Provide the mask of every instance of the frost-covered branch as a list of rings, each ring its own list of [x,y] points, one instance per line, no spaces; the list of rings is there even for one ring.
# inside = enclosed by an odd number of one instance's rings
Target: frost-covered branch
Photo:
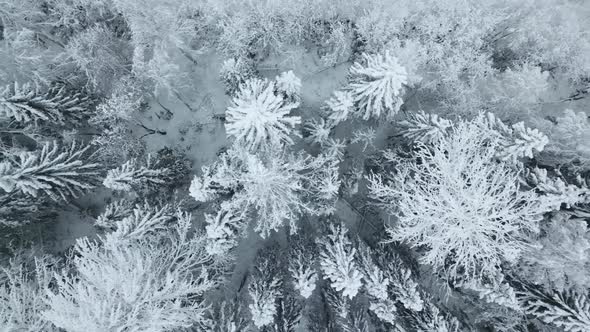
[[[40,192],[55,200],[61,199],[66,200],[71,197],[77,197],[86,191],[96,186],[100,172],[100,164],[86,162],[86,153],[91,146],[80,147],[74,142],[67,148],[61,148],[54,142],[45,144],[40,152],[22,152],[16,156],[14,161],[5,161],[0,163],[0,188],[9,193],[16,190],[36,198]]]

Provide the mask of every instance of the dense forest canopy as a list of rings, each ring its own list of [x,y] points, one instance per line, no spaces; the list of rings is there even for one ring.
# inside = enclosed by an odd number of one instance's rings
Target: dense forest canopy
[[[579,0],[0,0],[0,331],[132,332],[137,331],[285,332],[470,331],[590,332],[590,2]]]

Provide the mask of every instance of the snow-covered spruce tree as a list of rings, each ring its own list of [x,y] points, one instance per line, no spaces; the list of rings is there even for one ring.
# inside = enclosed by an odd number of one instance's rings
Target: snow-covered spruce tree
[[[205,331],[216,332],[238,332],[247,330],[250,323],[246,318],[246,316],[243,303],[237,297],[228,301],[224,301],[220,303],[216,303],[213,307],[209,309],[209,313],[206,321],[202,324]]]
[[[557,176],[549,176],[547,169],[535,167],[526,169],[524,178],[529,186],[541,194],[541,200],[544,211],[559,211],[562,205],[569,209],[571,214],[576,215],[577,207],[586,203],[590,203],[590,188],[582,181],[577,185],[567,183],[565,178],[560,173],[557,169],[551,171]]]
[[[29,223],[36,219],[39,211],[39,204],[31,204],[31,200],[27,197],[23,195],[19,195],[18,193],[13,193],[11,194],[0,194],[0,226],[15,227],[24,225]]]
[[[363,246],[360,248],[358,260],[360,269],[363,275],[363,281],[369,302],[369,308],[380,320],[393,326],[396,326],[396,311],[395,302],[391,300],[387,290],[391,281],[386,275],[373,261],[371,255],[371,251],[367,246]]]
[[[72,197],[77,197],[99,183],[100,165],[86,160],[91,160],[93,156],[87,156],[90,146],[80,147],[75,141],[68,147],[61,148],[57,143],[45,143],[41,151],[33,152],[22,152],[18,155],[14,156],[14,160],[0,162],[0,189],[10,193],[18,191],[30,196],[37,197],[42,193],[54,200],[62,199],[66,200]]]
[[[374,55],[363,54],[364,64],[355,62],[350,69],[351,80],[348,86],[361,117],[365,120],[383,117],[390,119],[398,112],[403,102],[400,95],[404,92],[404,87],[408,82],[408,75],[405,68],[399,64],[398,59],[388,52]]]
[[[522,158],[533,158],[534,152],[542,152],[549,140],[546,135],[536,129],[525,127],[524,122],[519,122],[510,126],[506,124],[492,113],[481,113],[475,118],[474,122],[484,133],[484,135],[489,135],[498,141],[497,148],[497,157],[505,161],[515,161]],[[418,112],[409,114],[405,120],[399,122],[400,127],[402,127],[402,136],[415,142],[419,142],[425,144],[433,144],[448,134],[449,129],[455,124],[451,121],[434,114],[428,114],[422,111]]]
[[[44,92],[37,86],[30,83],[19,85],[16,81],[15,83],[5,87],[0,93],[0,120],[4,119],[16,121],[23,124],[35,124],[41,121],[59,123],[63,123],[67,120],[72,121],[78,121],[83,117],[88,115],[91,102],[89,98],[79,93],[72,93],[63,85],[54,86]]]
[[[229,251],[238,245],[238,241],[243,235],[245,225],[242,219],[235,216],[230,212],[220,209],[216,215],[205,214],[205,218],[207,225],[205,228],[207,239],[208,239],[206,248],[208,253],[212,255],[220,255],[218,256],[228,255]]]
[[[434,142],[432,146],[418,145],[412,159],[400,163],[397,167],[398,171],[390,177],[391,183],[384,182],[382,174],[369,176],[370,195],[383,207],[398,218],[398,223],[388,230],[392,240],[408,242],[411,246],[423,248],[421,262],[443,272],[450,281],[457,278],[478,279],[494,273],[503,262],[515,263],[527,245],[527,238],[529,233],[538,231],[538,221],[542,211],[538,203],[538,196],[532,191],[521,190],[517,172],[495,158],[500,142],[480,128],[481,117],[469,122],[460,122],[453,127],[448,135]]]
[[[534,317],[547,324],[555,326],[569,332],[582,332],[590,330],[590,300],[586,290],[580,293],[573,291],[550,291],[548,292],[536,289],[532,286],[526,286],[524,291],[518,294],[526,314]]]
[[[400,258],[393,250],[382,245],[373,250],[361,243],[358,258],[358,263],[363,276],[364,287],[369,300],[369,310],[374,313],[376,317],[388,326],[396,327],[400,324],[407,323],[404,319],[407,313],[414,315],[420,315],[425,306],[424,301],[418,288],[418,284],[415,280],[411,272],[405,265]]]
[[[203,167],[203,176],[194,178],[190,187],[190,195],[198,201],[206,202],[219,198],[223,199],[222,208],[237,217],[246,220],[256,220],[255,230],[265,237],[289,220],[292,233],[297,230],[296,219],[303,213],[319,214],[328,213],[335,201],[337,190],[332,180],[337,181],[337,168],[329,157],[306,157],[302,155],[289,155],[277,149],[257,156],[244,151],[236,146],[222,155],[215,165]],[[322,183],[326,186],[318,187]]]
[[[303,174],[303,186],[305,190],[304,201],[306,205],[308,212],[314,215],[330,215],[335,212],[335,207],[341,185],[341,181],[339,177],[339,161],[336,155],[332,154],[320,154],[313,158],[307,158],[306,168]]]
[[[348,230],[343,226],[330,224],[329,234],[317,241],[321,249],[320,254],[320,264],[324,279],[329,280],[331,287],[345,296],[351,299],[356,296],[359,290],[362,286],[362,275],[356,263],[355,259],[357,250],[353,246],[347,235]]]
[[[398,124],[403,128],[402,132],[402,136],[413,141],[420,142],[426,144],[430,144],[441,139],[447,134],[447,130],[452,126],[452,122],[446,119],[442,118],[435,114],[430,114],[420,110],[421,111],[409,113],[406,119],[399,122]]]
[[[251,275],[251,279],[247,289],[251,300],[249,307],[252,321],[256,327],[260,328],[272,325],[278,310],[278,301],[282,296],[281,285],[282,287],[282,280],[278,257],[274,255],[272,247],[259,252],[253,269]]]
[[[166,182],[169,171],[167,168],[156,168],[154,167],[151,155],[148,155],[145,165],[141,165],[136,159],[129,160],[119,167],[108,171],[107,175],[103,182],[104,186],[111,189],[116,190],[129,192],[133,190],[135,191],[147,188],[151,188],[162,185]]]
[[[355,104],[354,95],[349,91],[335,91],[333,96],[328,100],[326,102],[327,107],[325,109],[328,119],[332,126],[336,125],[348,119],[349,115],[354,111]]]
[[[114,230],[117,222],[132,214],[133,210],[133,205],[131,201],[124,199],[119,199],[121,200],[116,200],[107,204],[103,212],[96,218],[95,225],[100,228],[111,230]]]
[[[140,205],[136,205],[130,213],[122,219],[115,221],[111,221],[111,231],[103,235],[105,242],[125,242],[141,240],[165,230],[174,219],[179,217],[172,211],[170,206],[166,205],[159,207],[153,206],[147,203]]]
[[[275,85],[276,93],[283,96],[284,99],[294,102],[299,102],[301,98],[301,90],[302,84],[301,79],[294,74],[292,70],[285,72],[283,72],[275,78]]]
[[[272,332],[294,332],[299,331],[299,326],[302,315],[302,307],[299,301],[294,297],[292,293],[283,292],[282,296],[278,298],[276,318],[270,330]]]
[[[235,138],[237,143],[252,151],[261,149],[268,145],[289,144],[293,143],[291,135],[295,134],[292,129],[301,122],[300,117],[289,115],[292,110],[298,107],[299,103],[285,100],[283,96],[275,94],[275,83],[264,79],[252,78],[241,85],[239,91],[226,112],[226,129],[228,136]]]
[[[314,253],[315,246],[308,248],[300,244],[292,249],[290,255],[290,262],[288,268],[292,281],[294,290],[303,298],[308,299],[316,288],[316,286],[318,279],[318,274],[316,270]]]
[[[220,78],[225,87],[225,92],[230,96],[234,96],[237,91],[239,91],[240,85],[243,84],[250,79],[256,76],[256,70],[252,61],[243,57],[238,57],[225,60],[220,71]]]
[[[216,285],[211,269],[211,258],[205,250],[205,238],[200,234],[191,232],[191,218],[189,214],[178,212],[174,215],[176,222],[170,227],[139,230],[133,227],[142,227],[151,223],[124,221],[117,223],[116,234],[110,234],[97,240],[86,238],[78,239],[75,248],[76,255],[69,261],[73,270],[56,273],[54,280],[55,286],[45,289],[48,309],[42,313],[45,319],[68,332],[85,331],[89,332],[110,331],[167,331],[180,328],[187,328],[202,321],[206,312],[206,306],[203,302],[203,294]]]
[[[548,137],[537,129],[526,127],[522,121],[508,126],[501,120],[492,113],[480,113],[473,122],[487,135],[494,136],[497,140],[497,157],[506,161],[516,161],[517,159],[526,157],[533,158],[533,153],[542,151],[549,141]]]
[[[549,135],[551,139],[548,145],[549,152],[553,155],[557,157],[553,164],[557,163],[561,163],[564,159],[570,161],[580,160],[586,169],[590,167],[590,148],[587,142],[590,141],[590,120],[587,112],[576,112],[570,109],[565,109],[563,115],[556,118],[557,125],[550,125]]]
[[[326,122],[324,118],[320,118],[319,120],[313,119],[305,123],[304,129],[308,134],[305,138],[309,143],[313,144],[317,144],[323,146],[328,143],[333,126],[330,125],[330,123]]]
[[[361,332],[370,332],[370,326],[366,306],[360,301],[358,297],[352,300],[344,296],[329,286],[325,285],[322,289],[322,297],[327,305],[329,315],[326,327],[328,331]]]

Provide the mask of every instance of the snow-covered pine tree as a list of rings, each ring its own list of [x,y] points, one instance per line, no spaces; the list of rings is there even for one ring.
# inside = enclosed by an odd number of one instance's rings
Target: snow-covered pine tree
[[[88,114],[91,101],[88,97],[84,96],[80,93],[73,93],[67,89],[64,85],[57,85],[50,88],[44,92],[37,86],[30,83],[19,85],[16,81],[15,83],[5,87],[0,93],[0,119],[4,119],[13,120],[23,124],[35,124],[42,121],[61,123],[67,120],[72,121],[77,121]]]
[[[351,299],[356,296],[362,286],[362,275],[355,261],[356,253],[356,248],[352,247],[352,242],[348,239],[347,234],[348,230],[343,226],[330,224],[329,234],[317,241],[321,249],[320,254],[320,264],[324,279],[329,280],[331,287],[345,296]]]
[[[0,163],[0,189],[10,193],[18,191],[30,196],[37,197],[41,194],[45,194],[54,200],[62,199],[66,200],[72,197],[77,197],[86,191],[94,187],[99,182],[100,168],[99,164],[87,161],[92,159],[92,155],[88,156],[90,146],[80,147],[75,141],[68,147],[62,148],[55,142],[45,144],[40,152],[22,152],[14,157],[12,161],[7,160]]]
[[[363,54],[364,63],[355,62],[350,69],[351,81],[348,86],[348,90],[352,93],[352,97],[360,113],[359,115],[365,120],[372,118],[386,117],[390,119],[398,112],[403,102],[401,95],[403,93],[404,87],[408,82],[408,75],[405,68],[399,64],[398,59],[387,51],[383,54],[377,54],[373,55]]]
[[[527,246],[527,233],[538,231],[538,222],[541,212],[538,205],[538,195],[532,191],[520,190],[518,174],[510,166],[495,159],[501,142],[494,136],[481,131],[481,117],[469,122],[461,122],[455,125],[449,135],[445,136],[430,147],[420,145],[415,149],[413,158],[399,164],[390,184],[384,183],[381,175],[369,176],[370,195],[384,208],[400,219],[395,228],[388,229],[393,240],[404,241],[411,245],[426,248],[420,261],[444,272],[449,279],[462,278],[477,279],[489,274],[494,275],[497,268],[503,262],[516,262],[521,253]]]
[[[129,160],[117,168],[109,170],[106,177],[103,182],[104,186],[111,189],[116,190],[129,192],[133,190],[136,191],[147,188],[150,188],[163,185],[166,181],[169,171],[167,168],[156,168],[153,164],[151,155],[148,155],[145,165],[141,165],[136,159]]]
[[[287,101],[282,96],[275,93],[275,83],[264,79],[252,78],[241,85],[239,91],[226,112],[226,129],[228,136],[236,138],[237,143],[252,151],[256,151],[268,145],[293,144],[291,136],[295,134],[292,129],[301,122],[300,117],[289,115],[292,110],[298,107],[300,103]]]
[[[204,320],[207,308],[203,301],[204,293],[216,286],[215,274],[210,270],[212,261],[205,249],[206,240],[202,235],[191,230],[191,215],[179,211],[174,216],[176,220],[172,227],[160,228],[159,223],[155,223],[155,229],[140,232],[133,226],[143,227],[147,223],[118,221],[116,230],[124,230],[126,242],[119,236],[108,236],[93,240],[86,237],[77,240],[75,251],[69,262],[72,269],[56,273],[52,287],[45,288],[47,309],[43,313],[43,318],[66,331],[77,332],[94,332],[116,330],[162,332],[191,326]],[[152,235],[133,237],[128,235],[139,233]]]

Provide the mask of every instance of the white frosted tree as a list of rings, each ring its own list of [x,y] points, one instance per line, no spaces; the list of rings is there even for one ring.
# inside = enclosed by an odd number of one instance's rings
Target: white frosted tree
[[[282,282],[278,264],[280,263],[272,252],[268,249],[262,251],[256,259],[255,265],[251,275],[251,279],[248,288],[248,293],[251,299],[249,306],[252,321],[256,327],[260,328],[272,325],[278,313],[278,301],[282,296],[281,286]]]
[[[397,173],[392,175],[390,183],[384,183],[382,175],[374,175],[369,178],[370,195],[383,207],[398,218],[398,223],[388,230],[392,240],[408,242],[411,246],[425,248],[420,261],[444,272],[449,279],[462,278],[477,279],[489,274],[494,274],[499,265],[504,262],[515,263],[526,247],[529,233],[538,231],[538,221],[543,211],[539,210],[538,197],[534,192],[522,190],[519,185],[518,173],[504,163],[496,161],[495,157],[500,143],[492,136],[481,131],[479,118],[469,122],[461,122],[453,127],[450,134],[433,143],[431,147],[420,145],[416,149],[412,159],[401,163],[397,167]]]
[[[47,267],[55,263],[54,259],[48,256],[43,256],[38,258],[26,257],[30,255],[18,251],[10,260],[7,266],[0,266],[0,331],[5,332],[19,331],[26,332],[49,331],[58,331],[52,324],[44,319],[41,314],[47,307],[44,301],[44,288],[48,285],[51,280],[51,273]]]
[[[203,324],[206,331],[215,332],[237,332],[246,330],[248,328],[249,322],[245,313],[245,309],[242,303],[238,298],[235,298],[230,300],[226,300],[220,303],[216,303],[213,308],[209,309],[209,313],[207,321]]]
[[[551,139],[548,145],[550,152],[560,157],[559,162],[562,158],[568,160],[580,159],[586,166],[590,165],[590,148],[587,143],[590,139],[590,120],[587,112],[576,112],[570,109],[566,109],[561,116],[557,117],[557,124],[551,127],[549,132]]]
[[[524,179],[528,182],[528,184],[542,194],[540,198],[543,211],[548,211],[559,210],[563,204],[568,209],[574,209],[579,205],[590,202],[590,189],[583,182],[578,185],[571,184],[566,182],[563,176],[549,176],[547,169],[535,167],[526,170]],[[558,170],[553,170],[555,174],[560,174]]]
[[[151,229],[139,229],[149,224],[134,216],[129,220],[117,223],[116,234],[93,240],[86,238],[78,239],[75,248],[76,254],[69,262],[74,270],[57,272],[54,279],[55,286],[45,289],[48,309],[42,313],[45,319],[68,332],[84,331],[91,332],[120,330],[131,331],[165,331],[188,327],[203,320],[206,310],[202,297],[206,291],[214,287],[216,283],[209,270],[211,259],[205,249],[205,238],[198,233],[192,233],[190,215],[179,212],[175,215],[176,222],[173,226],[162,229],[158,226]],[[159,220],[157,209],[147,214],[150,220]],[[160,225],[156,222],[149,225]]]
[[[277,93],[282,94],[286,100],[297,101],[301,100],[301,91],[302,83],[300,78],[296,76],[292,70],[285,72],[283,72],[275,78],[275,85]]]
[[[320,255],[320,266],[325,279],[329,280],[331,287],[345,296],[351,299],[356,296],[362,286],[362,275],[355,261],[356,253],[356,248],[352,247],[352,242],[348,239],[347,234],[348,230],[343,226],[335,226],[331,223],[328,235],[318,240],[318,244],[321,248]]]
[[[565,212],[557,212],[543,225],[542,230],[544,235],[538,239],[538,245],[530,248],[522,257],[518,270],[519,274],[526,280],[542,286],[546,289],[555,289],[561,291],[568,289],[574,289],[580,291],[590,288],[590,276],[587,272],[590,268],[590,233],[587,229],[586,221],[580,218],[575,218]]]
[[[239,90],[240,86],[253,77],[255,77],[256,73],[254,66],[251,60],[248,60],[242,57],[231,58],[224,61],[220,70],[220,78],[225,86],[225,90],[228,95],[232,96]]]
[[[88,190],[94,188],[98,181],[100,173],[100,165],[86,160],[93,158],[87,154],[91,146],[81,147],[74,141],[69,147],[61,147],[56,143],[45,143],[41,151],[33,152],[22,152],[14,157],[14,160],[0,162],[0,188],[6,192],[11,193],[15,191],[34,197],[44,194],[55,200],[61,199],[66,200],[72,197],[77,197]]]
[[[315,289],[318,278],[317,272],[314,266],[315,263],[310,251],[303,248],[298,248],[293,251],[288,269],[293,280],[293,288],[298,292],[300,296],[306,299],[310,297]]]
[[[497,141],[497,157],[505,161],[510,161],[514,162],[518,159],[527,157],[532,159],[535,152],[541,152],[549,141],[548,137],[537,129],[526,127],[523,122],[514,123],[510,126],[506,124],[492,113],[480,113],[473,121],[482,131],[484,135],[494,136]]]
[[[320,154],[313,158],[308,158],[305,172],[303,174],[303,185],[306,190],[305,195],[305,202],[308,210],[311,214],[318,215],[330,215],[335,211],[335,207],[341,185],[341,181],[339,177],[339,160],[335,154]]]
[[[124,199],[120,199],[107,204],[103,212],[96,218],[95,225],[100,228],[108,229],[112,230],[116,226],[116,222],[117,222],[132,214],[133,210],[133,206],[131,202]]]
[[[191,216],[181,215],[175,215],[169,206],[156,207],[146,203],[141,205],[136,205],[131,212],[123,218],[112,223],[112,231],[106,233],[103,237],[105,242],[114,243],[120,242],[122,243],[141,240],[156,235],[160,232],[164,231],[174,219],[182,217],[186,219]]]
[[[571,291],[551,291],[547,292],[529,287],[525,291],[518,294],[521,302],[526,314],[530,315],[537,318],[543,322],[563,329],[569,332],[583,332],[590,330],[590,299],[587,294],[587,289],[582,293]]]
[[[497,147],[496,157],[502,160],[514,162],[523,158],[533,158],[535,152],[542,152],[549,141],[548,137],[537,129],[526,127],[523,122],[518,122],[510,126],[506,124],[493,113],[479,113],[472,122],[479,127],[483,135],[489,136],[497,141],[496,147]],[[402,127],[402,136],[414,141],[428,145],[433,144],[448,134],[454,123],[435,114],[428,114],[422,111],[415,113],[410,113],[405,120],[399,122],[400,127]]]
[[[402,136],[411,140],[427,144],[430,144],[439,140],[447,134],[447,130],[452,126],[452,122],[435,114],[430,114],[423,111],[409,113],[406,119],[398,123],[403,128],[402,132]]]
[[[244,230],[244,222],[238,217],[232,215],[232,213],[220,209],[216,215],[205,214],[205,218],[207,225],[205,228],[207,239],[208,239],[206,248],[209,254],[222,256],[227,255],[229,251],[237,246]]]
[[[349,91],[335,91],[333,96],[328,100],[326,102],[327,105],[326,110],[327,116],[329,120],[334,125],[335,125],[348,119],[348,118],[353,112],[355,108],[355,104],[354,95]]]
[[[380,320],[393,326],[397,326],[397,321],[403,313],[398,312],[396,305],[399,302],[407,311],[412,312],[416,315],[423,311],[424,307],[424,302],[418,289],[418,284],[414,279],[411,272],[404,264],[398,255],[382,246],[374,250],[362,245],[359,249],[358,259],[360,268],[363,274],[364,287],[369,299],[369,308]]]
[[[16,121],[23,124],[36,124],[41,121],[59,123],[63,123],[67,120],[72,120],[76,121],[84,116],[88,115],[88,109],[91,103],[88,97],[84,96],[80,93],[73,93],[67,90],[65,86],[54,86],[43,92],[39,86],[28,83],[21,85],[15,82],[0,91],[0,118]]]
[[[156,168],[152,163],[152,159],[151,155],[148,155],[146,165],[140,165],[136,159],[129,160],[117,168],[109,170],[106,177],[103,182],[103,185],[108,188],[115,190],[128,192],[133,190],[137,190],[144,187],[149,187],[160,186],[164,184],[169,173],[169,170],[165,168]]]
[[[203,175],[194,178],[189,189],[190,195],[198,201],[206,202],[219,198],[223,199],[221,205],[224,210],[246,220],[255,219],[255,230],[265,237],[289,221],[292,233],[297,230],[296,220],[302,213],[320,214],[330,209],[330,204],[335,203],[334,188],[338,187],[331,182],[336,181],[337,165],[331,163],[329,158],[314,158],[301,155],[291,155],[278,151],[264,153],[257,156],[234,147],[222,155],[216,165],[203,167]],[[331,186],[317,187],[317,183],[325,183]]]
[[[292,129],[301,122],[300,117],[290,115],[291,111],[299,106],[299,103],[287,101],[283,97],[275,93],[275,83],[264,79],[252,78],[241,85],[239,91],[226,112],[226,131],[229,136],[235,138],[237,143],[253,151],[260,149],[267,145],[288,144],[294,143],[291,136],[295,134]]]
[[[319,120],[313,119],[305,123],[304,129],[310,134],[305,139],[312,144],[317,144],[323,146],[328,142],[333,126],[329,123],[326,122],[324,118],[320,118]]]
[[[350,69],[351,80],[348,86],[360,114],[359,115],[365,120],[372,118],[378,118],[383,116],[389,119],[393,117],[399,110],[403,102],[401,96],[404,91],[404,85],[408,84],[408,74],[405,68],[399,64],[397,58],[392,55],[388,51],[383,54],[379,54],[373,55],[363,54],[364,64],[356,61]]]

